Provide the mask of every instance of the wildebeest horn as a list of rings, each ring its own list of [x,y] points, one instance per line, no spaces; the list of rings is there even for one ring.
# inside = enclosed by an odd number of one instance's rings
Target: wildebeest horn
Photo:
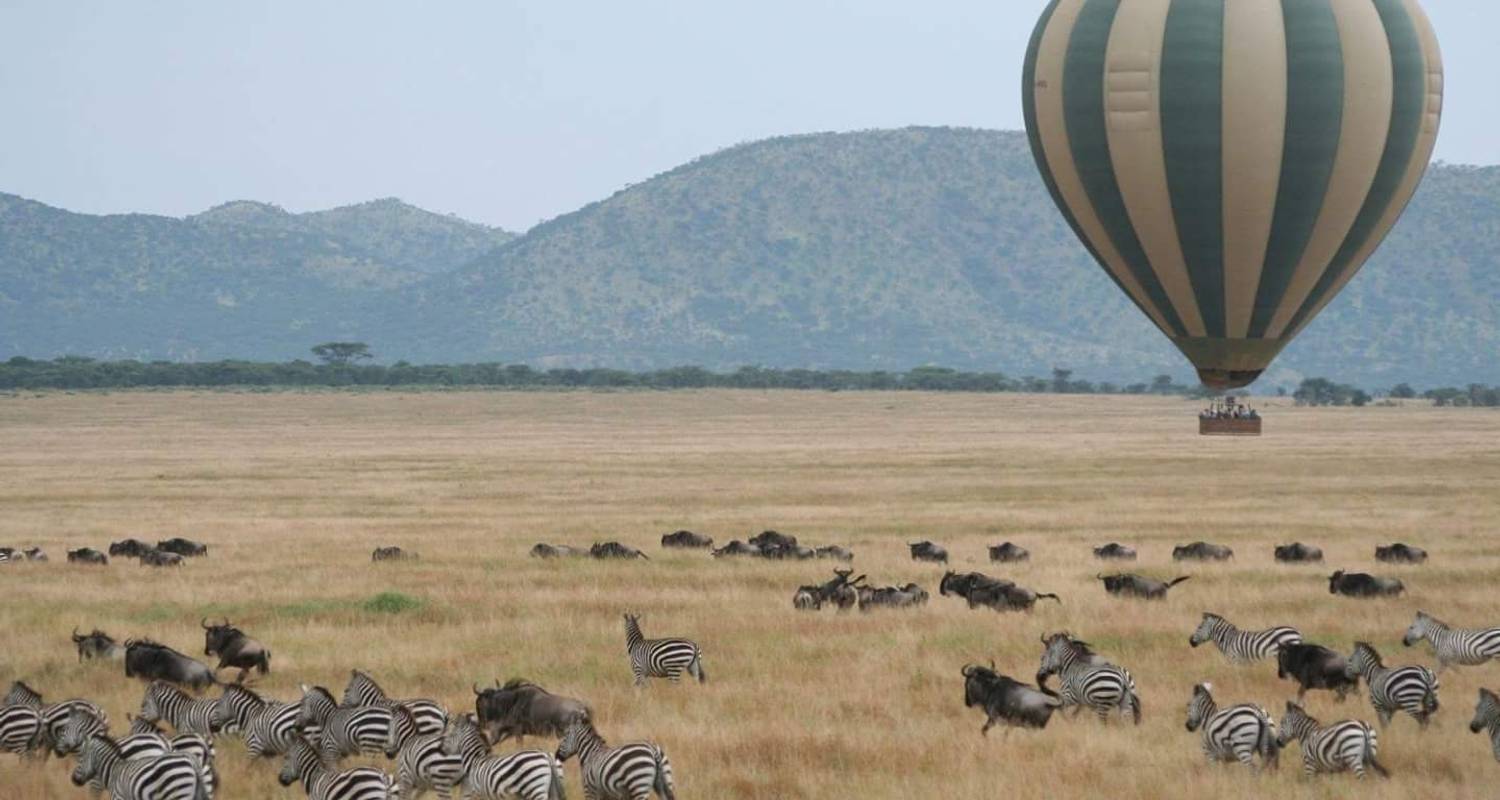
[[[482,695],[482,691],[477,688],[477,683],[472,686],[475,696]]]
[[[497,677],[495,680],[495,686],[496,688],[500,688],[503,686]]]
[[[211,628],[206,621],[206,617],[200,620],[200,625],[205,629]]]
[[[989,661],[991,671],[997,671],[995,663],[992,657]]]
[[[972,677],[972,671],[974,670],[974,666],[970,664],[967,664],[962,667],[961,672],[962,675],[967,678]]]
[[[76,625],[71,634],[72,638],[75,642],[80,641],[83,637],[78,635]]]

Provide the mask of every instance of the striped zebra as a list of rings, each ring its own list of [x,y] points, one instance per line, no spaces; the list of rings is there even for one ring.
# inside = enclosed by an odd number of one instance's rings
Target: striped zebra
[[[1102,721],[1107,720],[1109,713],[1117,708],[1122,715],[1129,713],[1137,726],[1141,719],[1141,705],[1133,679],[1127,670],[1103,661],[1084,642],[1073,639],[1067,632],[1041,636],[1045,647],[1036,678],[1039,687],[1045,689],[1045,679],[1054,673],[1060,677],[1059,696],[1065,706],[1076,706],[1075,715],[1082,706],[1089,706]]]
[[[95,704],[87,700],[73,699],[49,705],[44,704],[44,698],[41,694],[22,681],[15,681],[1,702],[0,706],[23,706],[35,709],[42,715],[44,728],[43,741],[47,748],[43,752],[44,759],[49,753],[64,754],[57,747],[64,729],[74,708],[81,708],[107,721],[107,715]]]
[[[1277,768],[1279,752],[1275,722],[1264,708],[1250,704],[1241,704],[1222,709],[1218,707],[1211,694],[1211,684],[1203,683],[1196,686],[1187,707],[1186,729],[1190,732],[1202,730],[1202,750],[1210,764],[1235,760],[1248,767],[1254,768],[1254,758],[1259,754],[1262,767]]]
[[[47,747],[46,730],[41,713],[36,709],[29,706],[16,705],[0,707],[0,752],[14,753],[19,756],[28,758],[34,755],[36,751]]]
[[[367,705],[350,707],[337,705],[328,689],[320,686],[304,687],[297,720],[299,726],[316,725],[321,731],[318,742],[319,754],[323,760],[333,764],[346,755],[382,752],[387,741],[392,714],[386,706]]]
[[[218,779],[215,763],[216,753],[209,735],[190,733],[180,733],[169,737],[157,723],[135,715],[130,718],[129,736],[116,741],[127,761],[148,754],[157,746],[154,742],[159,741],[165,745],[165,752],[174,752],[192,755],[198,758],[201,765],[203,782],[211,798],[216,790]]]
[[[238,730],[242,735],[247,749],[252,758],[279,755],[285,752],[294,737],[301,703],[286,703],[265,699],[255,692],[242,686],[230,684],[226,686],[215,707],[213,721],[221,731]],[[316,740],[317,726],[309,726],[302,731],[311,740]]]
[[[410,710],[403,706],[398,705],[391,709],[391,720],[384,749],[386,756],[397,760],[397,785],[403,798],[418,798],[430,790],[434,790],[445,800],[451,797],[453,788],[462,778],[463,760],[456,755],[446,755],[442,749],[443,738],[441,734],[422,734],[418,732],[416,722]]]
[[[682,673],[686,671],[701,683],[706,682],[706,673],[703,668],[701,647],[689,640],[680,638],[646,639],[639,626],[639,616],[625,613],[624,618],[627,651],[635,685],[642,686],[648,677],[664,677],[673,682],[678,682]]]
[[[212,721],[217,699],[211,698],[195,699],[179,688],[162,681],[153,681],[146,689],[138,717],[142,720],[151,723],[165,721],[179,734],[192,733],[210,736],[215,732]]]
[[[289,786],[300,780],[310,800],[389,800],[400,797],[388,775],[380,770],[368,767],[337,771],[321,757],[318,751],[306,738],[298,735],[287,750],[278,779],[282,786]]]
[[[426,699],[397,700],[390,698],[374,679],[366,673],[357,669],[351,671],[351,676],[340,701],[341,706],[379,706],[387,708],[403,705],[409,708],[421,734],[441,734],[448,725],[448,711],[438,702]]]
[[[670,763],[660,747],[652,743],[636,742],[612,748],[595,730],[590,719],[576,719],[568,726],[556,752],[557,761],[564,762],[574,755],[579,755],[585,797],[589,800],[646,800],[654,790],[661,800],[675,800],[675,788]]]
[[[67,723],[56,743],[59,756],[80,751],[89,738],[96,735],[109,736],[109,722],[104,716],[95,714],[84,708],[78,707],[72,710]],[[171,751],[172,747],[167,738],[154,729],[148,731],[136,731],[133,724],[131,733],[115,742],[123,758],[130,760],[145,756],[163,755]]]
[[[1362,676],[1367,683],[1371,703],[1377,713],[1382,727],[1388,725],[1397,710],[1404,711],[1415,719],[1422,728],[1427,728],[1431,715],[1439,709],[1438,695],[1439,683],[1434,673],[1425,667],[1415,665],[1393,668],[1385,667],[1378,652],[1368,643],[1356,641],[1354,651],[1347,661],[1345,674],[1351,678]]]
[[[493,755],[475,717],[468,713],[455,718],[449,729],[440,739],[441,752],[459,761],[458,774],[463,796],[483,800],[500,800],[510,798],[525,800],[564,800],[561,750],[557,757],[538,750],[524,750],[502,756]],[[590,798],[598,797],[598,793],[590,790],[585,776],[585,795]]]
[[[202,766],[195,756],[177,753],[126,760],[114,741],[105,736],[95,734],[84,745],[72,776],[75,786],[98,780],[107,788],[112,800],[208,800],[211,796],[201,777]]]
[[[1190,646],[1195,648],[1208,641],[1213,641],[1222,654],[1233,663],[1242,664],[1275,656],[1283,645],[1302,643],[1302,635],[1292,627],[1280,626],[1254,631],[1241,630],[1219,615],[1205,612],[1199,625],[1189,639]]]
[[[1500,698],[1494,692],[1484,688],[1480,688],[1474,717],[1470,724],[1470,730],[1475,734],[1487,729],[1491,742],[1493,754],[1497,762],[1500,762]]]
[[[4,697],[0,699],[0,707],[19,706],[25,706],[39,709],[43,704],[43,696],[23,682],[18,680],[13,682]]]
[[[1462,666],[1479,665],[1491,659],[1500,658],[1500,627],[1484,629],[1456,629],[1424,612],[1418,611],[1415,620],[1407,630],[1402,641],[1405,646],[1412,646],[1425,639],[1432,644],[1438,663],[1439,672],[1451,665]]]
[[[1376,732],[1366,723],[1356,720],[1346,720],[1323,726],[1299,705],[1289,701],[1279,729],[1278,744],[1283,747],[1293,740],[1300,740],[1304,771],[1309,776],[1322,772],[1353,771],[1358,778],[1364,779],[1366,767],[1373,769],[1380,777],[1389,777],[1389,773],[1376,759],[1378,751],[1378,738]]]

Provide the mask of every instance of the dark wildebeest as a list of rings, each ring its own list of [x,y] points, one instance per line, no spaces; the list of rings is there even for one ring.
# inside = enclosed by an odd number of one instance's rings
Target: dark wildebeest
[[[1321,645],[1304,643],[1282,645],[1277,654],[1278,677],[1282,679],[1292,678],[1299,684],[1298,701],[1302,701],[1307,691],[1315,689],[1335,691],[1337,701],[1342,702],[1348,693],[1358,689],[1358,678],[1346,676],[1346,657]]]
[[[1323,553],[1320,548],[1304,544],[1299,541],[1288,545],[1279,545],[1274,548],[1275,561],[1292,563],[1305,562],[1323,562]]]
[[[175,537],[158,542],[157,549],[187,557],[208,556],[208,550],[207,545],[180,537]]]
[[[601,543],[596,543],[590,548],[589,555],[597,559],[650,559],[645,554],[634,548],[615,541],[609,541]]]
[[[1397,563],[1416,564],[1425,562],[1429,555],[1423,549],[1398,542],[1387,546],[1376,546],[1375,556],[1377,560],[1388,563]]]
[[[67,561],[70,563],[76,563],[108,565],[108,557],[103,553],[92,548],[86,547],[67,551]]]
[[[79,661],[98,658],[108,659],[121,658],[124,654],[124,649],[109,635],[96,628],[86,635],[80,635],[75,627],[72,634],[72,640],[77,648]]]
[[[1029,551],[1018,545],[1008,541],[1002,544],[988,547],[989,558],[991,562],[997,562],[1001,563],[1029,561],[1030,555]]]
[[[149,543],[133,538],[128,538],[121,541],[113,542],[109,547],[108,551],[110,556],[140,557],[145,552],[153,549]]]
[[[474,686],[476,696],[475,707],[479,724],[495,745],[512,736],[519,738],[532,735],[560,737],[574,720],[591,720],[593,712],[583,701],[554,694],[529,681],[517,678],[509,681],[502,686],[497,679],[495,688],[480,689]]]
[[[998,579],[976,572],[959,574],[951,571],[945,574],[940,584],[940,594],[945,596],[951,593],[965,598],[970,608],[985,606],[1001,611],[1012,610],[1030,610],[1039,598],[1045,597],[1060,601],[1057,595],[1049,593],[1039,593],[1004,579]]]
[[[536,558],[578,557],[588,555],[587,551],[565,545],[555,545],[544,543],[537,543],[530,551],[530,556]]]
[[[875,607],[903,608],[924,605],[928,599],[928,593],[914,582],[901,587],[889,587],[873,588],[866,586],[857,586],[858,606],[861,611],[867,611]]]
[[[661,539],[661,546],[665,548],[679,548],[694,549],[711,548],[713,544],[712,537],[685,530],[680,530],[675,532],[663,535]]]
[[[217,683],[212,671],[206,665],[167,646],[148,639],[133,639],[125,641],[125,672],[127,677],[135,677],[147,681],[160,680],[179,685],[187,686],[198,692]]]
[[[1096,558],[1104,560],[1122,560],[1133,561],[1137,559],[1137,554],[1134,549],[1114,542],[1093,549],[1093,553]]]
[[[1329,577],[1329,590],[1331,594],[1340,594],[1352,597],[1398,596],[1404,591],[1404,585],[1399,579],[1378,577],[1365,573],[1348,573],[1340,569]]]
[[[205,656],[219,656],[219,663],[214,673],[227,667],[237,667],[240,671],[234,682],[242,685],[249,670],[255,668],[262,676],[269,672],[270,651],[259,642],[247,636],[239,629],[231,625],[226,617],[221,624],[211,625],[204,618],[200,623],[205,631]]]
[[[415,552],[406,551],[398,546],[388,546],[384,547],[376,547],[372,553],[372,561],[400,560],[417,559],[419,555]]]
[[[815,548],[815,554],[818,559],[833,559],[847,562],[852,561],[854,557],[852,552],[842,546],[834,545],[829,545]]]
[[[987,719],[981,730],[982,736],[999,721],[1009,726],[1041,729],[1046,726],[1053,712],[1061,706],[1061,699],[1056,695],[997,673],[992,660],[990,667],[967,665],[960,670],[965,679],[965,707],[980,707],[985,711]]]
[[[908,543],[912,560],[947,563],[948,555],[946,549],[929,541],[924,540],[916,543]]]
[[[851,580],[848,576],[852,573],[852,569],[834,569],[834,578],[817,587],[811,587],[815,590],[817,603],[816,607],[820,607],[824,603],[832,603],[842,610],[846,610],[858,603],[860,583],[864,580],[865,576],[861,575]]]
[[[1188,579],[1192,576],[1182,576],[1166,582],[1133,574],[1117,574],[1115,575],[1096,575],[1096,578],[1102,581],[1107,592],[1113,595],[1134,597],[1151,600],[1165,599],[1168,589]]]
[[[812,548],[798,544],[770,544],[761,546],[761,557],[777,560],[809,560],[816,557],[816,553]]]
[[[737,540],[732,540],[729,544],[721,548],[711,551],[711,555],[715,557],[732,556],[759,556],[761,552],[759,547]]]
[[[795,546],[799,543],[795,536],[785,535],[773,530],[767,530],[749,539],[748,543],[764,551],[768,549]]]
[[[1232,559],[1234,555],[1233,550],[1226,546],[1199,541],[1186,545],[1175,546],[1172,555],[1174,560],[1224,561]]]
[[[34,562],[48,562],[49,559],[45,552],[39,547],[26,548],[22,551],[27,561]]]
[[[793,604],[794,608],[800,610],[817,610],[821,608],[821,600],[819,594],[820,586],[810,585],[803,585],[794,593]]]
[[[181,566],[185,560],[181,554],[155,549],[151,549],[141,554],[139,561],[142,566],[148,565],[157,567],[170,566]]]

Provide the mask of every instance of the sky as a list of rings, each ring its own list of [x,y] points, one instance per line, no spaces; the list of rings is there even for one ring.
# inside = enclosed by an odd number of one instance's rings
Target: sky
[[[717,0],[394,2],[120,2],[0,0],[0,190],[80,212],[188,215],[229,200],[253,199],[302,212],[392,196],[425,208],[519,231],[707,153],[742,142],[786,134],[924,125],[1020,129],[1019,72],[1027,40],[1044,0]],[[1455,163],[1500,164],[1499,1],[1423,0],[1441,39],[1446,71],[1445,115],[1436,158]]]

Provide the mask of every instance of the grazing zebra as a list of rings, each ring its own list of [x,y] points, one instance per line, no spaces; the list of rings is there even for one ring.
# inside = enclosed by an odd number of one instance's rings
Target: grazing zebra
[[[1205,612],[1200,624],[1190,637],[1189,644],[1195,648],[1207,641],[1213,641],[1223,655],[1232,662],[1242,664],[1269,657],[1274,657],[1283,645],[1302,643],[1302,635],[1291,627],[1279,626],[1257,631],[1241,630],[1219,615]]]
[[[1045,646],[1036,678],[1038,687],[1045,689],[1045,679],[1052,674],[1059,675],[1061,684],[1059,694],[1064,706],[1089,706],[1102,721],[1107,720],[1109,713],[1117,708],[1121,714],[1130,713],[1135,724],[1139,725],[1141,718],[1141,706],[1133,679],[1125,669],[1109,664],[1096,656],[1086,643],[1072,638],[1066,632],[1043,636],[1041,640]]]
[[[561,749],[557,757],[538,750],[524,750],[502,756],[491,755],[489,745],[473,715],[464,714],[455,718],[449,729],[440,739],[441,752],[458,761],[457,780],[461,781],[461,792],[465,797],[493,800],[516,798],[523,800],[564,800]],[[585,767],[585,793],[588,798],[596,798],[598,793],[589,789]]]
[[[1470,724],[1471,731],[1475,733],[1487,729],[1491,740],[1493,754],[1497,762],[1500,762],[1500,698],[1493,692],[1484,688],[1480,688],[1474,717]]]
[[[77,786],[96,779],[107,788],[113,800],[204,800],[211,796],[201,777],[202,766],[196,756],[183,753],[177,753],[126,760],[114,741],[105,736],[97,734],[86,740],[71,779]]]
[[[241,732],[248,752],[253,757],[273,756],[285,753],[295,733],[301,704],[267,700],[251,690],[237,685],[228,685],[216,705],[212,720],[222,731],[237,730]],[[316,726],[310,725],[302,731],[313,739],[317,732]]]
[[[684,671],[695,677],[701,683],[706,682],[706,673],[703,668],[701,647],[690,640],[679,638],[647,639],[643,636],[637,615],[624,614],[627,650],[635,685],[642,686],[648,677],[665,677],[670,681],[677,682]]]
[[[288,749],[278,779],[282,786],[288,786],[300,780],[310,800],[387,800],[400,797],[388,775],[380,770],[368,767],[337,771],[319,755],[318,750],[299,734]]]
[[[367,705],[349,707],[336,704],[330,692],[321,686],[309,687],[303,685],[303,694],[297,719],[299,726],[317,725],[321,730],[318,745],[321,758],[333,764],[346,755],[380,752],[384,749],[392,716],[390,709],[384,706]]]
[[[654,790],[662,800],[675,800],[675,786],[669,761],[660,747],[652,743],[636,742],[612,748],[595,730],[590,720],[579,719],[572,722],[563,736],[556,753],[557,761],[564,762],[575,754],[579,756],[585,797],[589,800],[646,800]]]
[[[421,734],[441,734],[448,724],[448,711],[438,702],[425,699],[398,700],[390,698],[371,676],[360,670],[351,670],[351,676],[340,701],[341,706],[381,706],[389,709],[402,704],[410,710]]]
[[[1295,739],[1300,740],[1304,771],[1309,776],[1322,772],[1353,771],[1357,777],[1363,779],[1367,765],[1382,777],[1389,777],[1388,771],[1377,761],[1378,739],[1376,732],[1366,723],[1356,720],[1346,720],[1323,726],[1299,705],[1289,701],[1280,725],[1278,744],[1283,747]]]
[[[1255,755],[1261,756],[1262,767],[1277,768],[1279,749],[1274,721],[1265,709],[1251,704],[1241,704],[1222,709],[1218,708],[1211,694],[1211,684],[1204,683],[1195,686],[1193,695],[1187,707],[1186,729],[1190,732],[1202,729],[1202,749],[1210,764],[1238,759],[1245,766],[1254,768]]]
[[[1466,666],[1479,665],[1491,659],[1500,658],[1500,627],[1484,629],[1456,629],[1422,611],[1418,611],[1415,620],[1405,633],[1403,640],[1404,646],[1412,646],[1424,639],[1431,643],[1438,661],[1439,673],[1449,665]]]
[[[1378,652],[1366,642],[1356,642],[1354,651],[1347,661],[1346,674],[1349,678],[1363,677],[1368,686],[1371,703],[1378,715],[1382,727],[1388,725],[1397,710],[1404,711],[1413,717],[1423,729],[1427,727],[1430,717],[1439,707],[1438,696],[1439,682],[1434,673],[1425,667],[1415,665],[1395,668],[1385,668]]]
[[[34,707],[17,705],[0,707],[0,752],[11,752],[23,757],[30,757],[36,750],[46,746],[46,730],[41,713]]]
[[[215,731],[212,721],[218,700],[213,698],[194,699],[181,689],[161,681],[153,681],[146,689],[138,717],[145,722],[152,723],[165,720],[180,734],[195,733],[210,737]]]
[[[384,748],[386,756],[397,760],[397,785],[403,799],[420,797],[430,789],[434,790],[445,800],[451,797],[452,787],[462,779],[463,760],[456,755],[447,755],[442,750],[443,738],[441,734],[420,734],[411,711],[403,706],[398,705],[391,709],[391,720]]]

